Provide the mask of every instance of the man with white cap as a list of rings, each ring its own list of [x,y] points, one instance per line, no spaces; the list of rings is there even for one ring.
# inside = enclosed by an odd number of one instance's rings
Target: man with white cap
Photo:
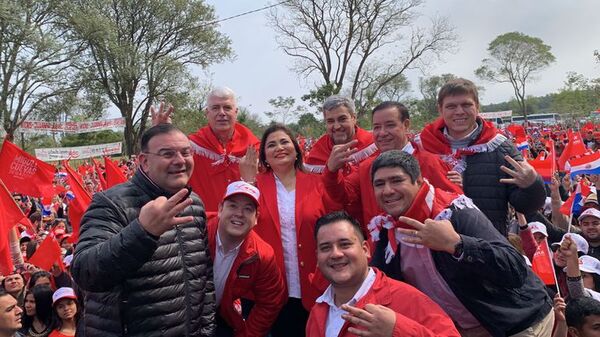
[[[218,206],[218,217],[211,219],[208,224],[209,246],[213,262],[214,280],[218,310],[217,325],[217,337],[232,336],[257,337],[267,335],[270,328],[287,298],[283,278],[277,266],[274,252],[270,245],[261,239],[252,229],[257,223],[260,191],[254,186],[242,181],[237,181],[228,185],[222,201]],[[248,299],[255,303],[244,321],[238,299]]]
[[[587,208],[578,218],[581,231],[581,234],[589,244],[589,249],[587,254],[596,258],[596,259],[600,259],[600,211],[595,208]]]

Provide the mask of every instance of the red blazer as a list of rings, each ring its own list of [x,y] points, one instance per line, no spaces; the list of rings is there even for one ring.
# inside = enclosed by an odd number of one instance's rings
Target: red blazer
[[[281,309],[287,300],[284,280],[276,264],[273,249],[254,232],[250,231],[242,245],[228,275],[218,311],[221,316],[234,331],[234,337],[259,337],[266,336]],[[218,216],[208,222],[209,247],[213,261],[216,247],[216,236],[218,224]],[[236,301],[241,298],[246,298],[254,301],[254,305],[251,310],[248,319],[244,321],[241,314],[235,307]]]
[[[332,199],[345,205],[350,203],[353,204],[357,203],[362,205],[363,218],[359,219],[365,233],[368,233],[367,226],[372,218],[383,213],[376,201],[371,179],[371,167],[376,157],[370,157],[359,165],[358,171],[351,174],[344,178],[340,171],[333,173],[326,169],[322,177],[327,193]],[[413,156],[418,160],[422,176],[427,179],[435,187],[448,191],[463,194],[462,189],[457,185],[449,181],[446,175],[451,168],[437,156],[415,147]]]
[[[314,225],[319,217],[331,211],[338,210],[342,208],[326,199],[320,176],[297,171],[296,176],[296,189],[295,210],[298,262],[300,277],[302,304],[309,311],[316,298],[325,290],[328,284],[317,269],[316,252],[316,243],[314,237]],[[260,201],[258,225],[254,229],[259,236],[272,246],[276,256],[278,266],[284,278],[286,277],[281,236],[276,187],[274,175],[271,171],[257,175],[257,186],[260,191]]]
[[[376,279],[370,290],[356,303],[355,307],[362,308],[369,303],[382,305],[391,309],[396,312],[396,321],[392,336],[396,337],[415,336],[460,336],[452,321],[447,315],[435,302],[415,288],[405,283],[389,278],[382,272],[374,268],[376,275]],[[330,306],[326,303],[317,303],[312,309],[306,327],[306,336],[325,336],[327,319]],[[355,336],[347,331],[350,325],[347,321],[343,326],[338,336]]]

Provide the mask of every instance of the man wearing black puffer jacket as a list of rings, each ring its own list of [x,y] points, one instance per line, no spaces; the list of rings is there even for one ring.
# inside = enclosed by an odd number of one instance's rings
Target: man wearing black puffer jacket
[[[438,97],[438,110],[441,117],[427,125],[414,140],[422,149],[438,155],[456,171],[462,174],[464,192],[490,220],[498,231],[506,237],[508,232],[508,202],[512,205],[517,212],[527,215],[543,207],[546,195],[543,181],[531,165],[525,161],[510,140],[500,133],[491,122],[486,121],[479,117],[479,102],[477,89],[473,82],[460,78],[449,81],[441,88]]]
[[[161,124],[148,129],[142,137],[139,159],[140,167],[131,180],[103,192],[96,193],[82,220],[79,240],[72,264],[72,273],[76,282],[85,292],[84,335],[88,337],[103,336],[213,336],[215,329],[215,300],[212,265],[209,253],[203,203],[196,194],[186,187],[194,165],[189,140],[180,130],[170,124]]]

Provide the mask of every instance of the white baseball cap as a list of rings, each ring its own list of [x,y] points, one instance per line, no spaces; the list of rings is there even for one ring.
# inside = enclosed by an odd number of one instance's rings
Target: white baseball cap
[[[594,208],[589,208],[582,212],[578,219],[580,222],[583,218],[591,216],[600,219],[600,211]]]
[[[541,233],[545,236],[548,237],[547,230],[546,226],[543,223],[535,221],[528,224],[530,230],[532,234],[535,233]]]
[[[59,300],[66,298],[75,299],[76,301],[77,297],[74,292],[73,288],[67,287],[61,287],[54,292],[52,296],[52,305],[56,304]]]
[[[258,189],[254,186],[250,184],[243,181],[237,181],[230,183],[227,187],[225,195],[223,199],[224,200],[234,195],[241,194],[248,196],[255,202],[258,207],[259,201],[260,193]]]
[[[559,243],[554,243],[550,246],[554,247],[559,246],[563,243],[568,234],[571,238],[575,243],[577,248],[577,251],[583,253],[583,254],[587,254],[589,249],[589,245],[587,241],[580,235],[575,233],[568,233],[564,235]]]
[[[591,256],[587,255],[584,255],[579,258],[579,269],[584,272],[590,273],[594,273],[598,275],[600,275],[600,261],[597,259]]]

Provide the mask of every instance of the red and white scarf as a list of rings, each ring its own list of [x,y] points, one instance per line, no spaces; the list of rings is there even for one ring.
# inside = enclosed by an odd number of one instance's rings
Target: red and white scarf
[[[482,129],[480,134],[473,144],[466,147],[453,150],[449,141],[444,133],[446,126],[443,118],[438,118],[437,120],[425,126],[421,133],[414,137],[414,141],[423,149],[429,152],[439,155],[441,159],[450,165],[454,171],[461,173],[466,169],[465,157],[473,154],[485,152],[491,152],[508,139],[490,122],[479,118],[477,122],[482,124]]]
[[[422,185],[417,193],[408,210],[404,212],[403,216],[411,218],[423,223],[426,219],[443,220],[448,220],[452,215],[451,205],[458,209],[469,208],[477,209],[472,200],[464,195],[446,191],[435,188],[425,179]],[[385,254],[386,260],[388,264],[396,254],[397,246],[401,239],[404,235],[395,230],[397,228],[413,228],[413,227],[394,218],[388,214],[382,214],[372,218],[368,225],[372,240],[375,242],[379,241],[380,230],[387,229],[388,233],[388,243]]]
[[[245,154],[247,150],[248,145],[254,145],[259,142],[250,129],[237,122],[234,127],[234,133],[231,140],[227,144],[225,148],[219,141],[212,130],[209,126],[204,127],[200,129],[195,133],[190,135],[192,150],[200,156],[208,158],[214,161],[211,165],[215,166],[226,163],[238,163]]]

